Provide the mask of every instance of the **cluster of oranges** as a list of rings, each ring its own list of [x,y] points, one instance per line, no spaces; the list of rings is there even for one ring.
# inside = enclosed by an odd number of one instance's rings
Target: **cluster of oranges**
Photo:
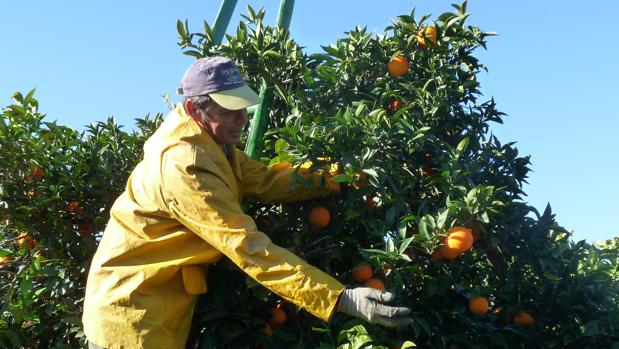
[[[399,77],[407,74],[409,70],[409,61],[406,56],[401,54],[392,58],[387,64],[387,70],[392,77]],[[428,42],[432,42],[432,45],[436,45],[437,41],[437,32],[435,26],[427,26],[423,28],[420,28],[415,37],[415,40],[420,47],[428,47]],[[389,111],[394,112],[401,108],[402,103],[397,99],[393,99],[388,105]]]
[[[409,67],[409,62],[405,55],[399,55],[391,59],[391,61],[387,64],[387,68],[391,76],[395,77],[399,77],[404,75],[408,73]],[[432,45],[436,45],[437,41],[437,32],[435,26],[427,26],[427,27],[419,29],[415,38],[416,42],[423,47],[428,47],[428,42],[432,42]]]
[[[470,298],[468,305],[469,311],[475,315],[480,316],[484,316],[488,311],[490,307],[488,299],[482,296],[478,296]],[[516,325],[521,327],[533,325],[535,323],[535,319],[528,312],[521,310],[516,313],[512,318],[512,320]],[[503,308],[499,306],[493,310],[493,314],[497,315],[503,311]]]
[[[352,271],[352,275],[356,282],[362,284],[366,287],[368,287],[380,290],[385,290],[385,286],[383,282],[379,279],[374,277],[374,271],[372,266],[368,264],[364,263],[359,263]]]

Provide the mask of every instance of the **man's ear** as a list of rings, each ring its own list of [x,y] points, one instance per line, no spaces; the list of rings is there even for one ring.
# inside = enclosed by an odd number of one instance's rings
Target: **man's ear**
[[[191,99],[188,98],[184,100],[183,105],[184,108],[186,113],[191,116],[194,116],[196,112],[196,108]]]

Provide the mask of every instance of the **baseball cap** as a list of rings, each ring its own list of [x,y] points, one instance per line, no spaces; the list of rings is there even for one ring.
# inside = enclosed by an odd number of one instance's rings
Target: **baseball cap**
[[[201,58],[192,63],[185,73],[181,81],[180,93],[187,97],[203,95],[208,95],[217,103],[226,109],[235,110],[246,108],[260,103],[259,97],[246,83],[242,77],[238,68],[234,62],[229,58],[218,56],[213,57]]]

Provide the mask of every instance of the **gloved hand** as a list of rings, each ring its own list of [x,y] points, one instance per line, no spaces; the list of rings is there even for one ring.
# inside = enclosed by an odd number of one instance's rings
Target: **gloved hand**
[[[337,311],[363,319],[372,324],[376,324],[387,327],[395,327],[411,325],[414,319],[406,317],[410,314],[410,309],[403,307],[394,307],[381,304],[386,302],[390,302],[395,298],[392,293],[371,288],[361,287],[352,289],[345,289],[340,297]]]

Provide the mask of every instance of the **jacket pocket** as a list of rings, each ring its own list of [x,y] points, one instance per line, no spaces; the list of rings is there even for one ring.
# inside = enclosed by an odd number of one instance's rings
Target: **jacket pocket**
[[[185,291],[189,294],[202,294],[207,292],[206,277],[206,271],[202,266],[198,265],[185,265],[181,267],[182,275]]]

